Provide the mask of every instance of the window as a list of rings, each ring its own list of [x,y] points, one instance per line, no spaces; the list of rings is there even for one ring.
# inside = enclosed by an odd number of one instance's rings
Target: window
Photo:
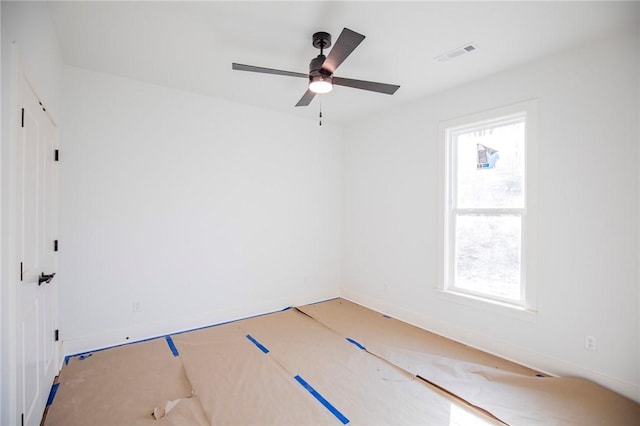
[[[532,232],[535,227],[533,209],[535,192],[531,166],[534,160],[535,134],[535,100],[443,123],[440,129],[444,147],[442,159],[444,163],[442,209],[442,261],[439,287],[446,292],[481,300],[533,310],[535,306],[535,238]]]

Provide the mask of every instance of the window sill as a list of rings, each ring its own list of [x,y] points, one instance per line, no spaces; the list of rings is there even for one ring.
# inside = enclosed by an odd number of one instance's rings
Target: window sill
[[[535,323],[537,320],[537,311],[532,310],[522,307],[496,301],[493,301],[461,293],[443,290],[436,288],[435,290],[439,298],[445,301],[475,308],[483,311],[490,312],[528,322]]]

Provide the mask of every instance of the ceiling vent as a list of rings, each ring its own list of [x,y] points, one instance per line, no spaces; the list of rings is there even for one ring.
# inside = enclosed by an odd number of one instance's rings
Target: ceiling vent
[[[450,60],[460,56],[464,54],[470,53],[478,49],[476,43],[467,43],[467,44],[440,55],[436,56],[434,59],[440,62],[446,62]]]

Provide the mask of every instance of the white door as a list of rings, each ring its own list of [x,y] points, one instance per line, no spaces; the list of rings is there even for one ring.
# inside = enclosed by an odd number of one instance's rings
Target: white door
[[[54,337],[57,319],[57,286],[55,278],[42,280],[41,276],[54,274],[57,266],[54,249],[56,221],[57,179],[57,129],[25,78],[21,75],[18,87],[18,110],[19,124],[16,143],[17,162],[16,167],[16,251],[20,264],[20,275],[16,284],[16,372],[18,421],[25,425],[39,425],[56,372],[57,344]]]

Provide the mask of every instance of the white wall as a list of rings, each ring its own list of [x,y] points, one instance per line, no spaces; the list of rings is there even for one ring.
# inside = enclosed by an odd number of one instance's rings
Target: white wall
[[[12,52],[15,45],[25,73],[35,90],[54,119],[58,120],[61,108],[62,58],[54,30],[45,2],[13,2],[1,1],[0,5],[1,15],[2,96],[0,166],[0,197],[1,201],[0,254],[0,374],[2,378],[0,389],[0,425],[16,424],[15,412],[14,393],[15,370],[11,344],[13,340],[14,289],[16,264],[11,253],[12,246],[10,209],[12,205],[9,190],[11,172],[12,142],[12,124],[16,124],[17,116],[13,109],[12,80],[16,64]]]
[[[426,98],[400,110],[364,120],[346,128],[343,164],[343,296],[483,349],[553,373],[586,376],[640,401],[639,384],[639,202],[639,40],[637,30],[614,36]],[[437,152],[438,122],[533,98],[539,100],[538,155],[539,247],[538,313],[534,323],[451,302],[437,295],[437,239],[438,175]],[[583,348],[586,334],[598,337],[598,350],[594,353]],[[442,66],[471,66],[471,56],[447,63]]]
[[[60,314],[64,353],[68,353],[237,318],[339,295],[340,281],[341,185],[341,129],[282,114],[67,66],[65,70],[65,126],[61,134],[60,263]],[[132,301],[141,301],[143,312],[133,313]]]

